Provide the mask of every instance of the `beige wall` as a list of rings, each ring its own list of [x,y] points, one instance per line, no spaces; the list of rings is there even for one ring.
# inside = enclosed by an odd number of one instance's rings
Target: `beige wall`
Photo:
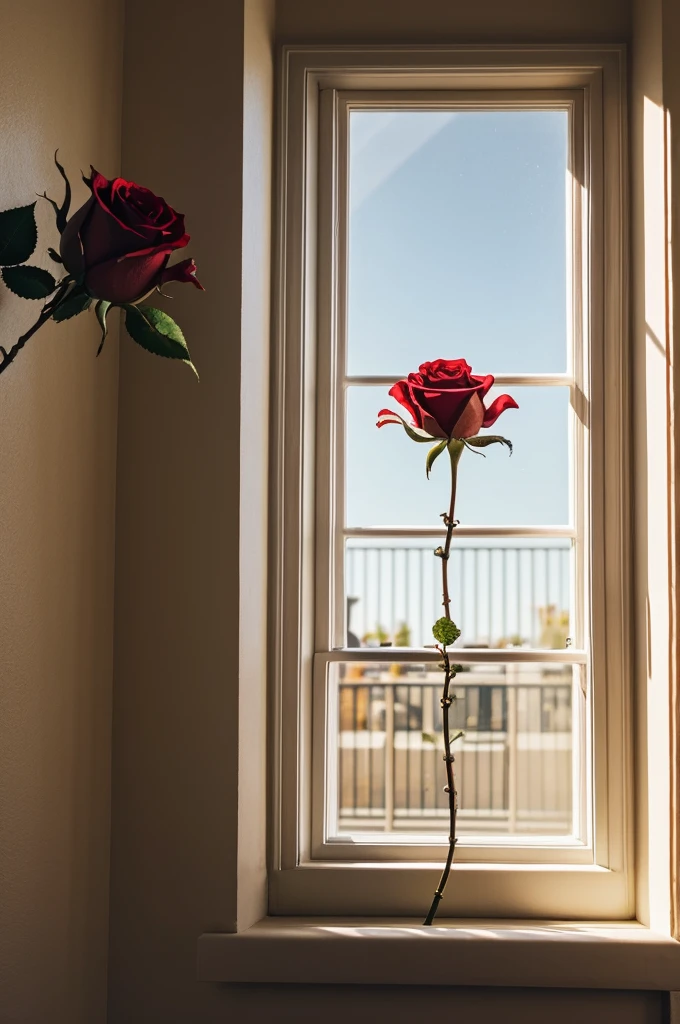
[[[264,764],[253,770],[244,752],[263,727],[262,665],[248,625],[262,610],[266,436],[260,411],[266,399],[270,113],[274,0],[209,0],[197,0],[188,8],[162,0],[128,0],[124,66],[123,169],[186,211],[205,294],[178,288],[171,307],[188,338],[202,383],[180,366],[155,359],[121,339],[117,481],[109,1024],[207,1024],[219,1021],[411,1021],[455,1009],[465,1021],[658,1023],[664,1018],[659,994],[288,986],[223,988],[195,982],[196,938],[201,931],[229,929],[258,915],[264,898],[262,857]],[[0,383],[0,524],[0,642],[2,654],[0,741],[0,1021],[10,1024],[104,1024],[106,990],[109,754],[117,360],[115,343],[95,363],[96,330],[83,317],[74,325],[45,329]],[[99,163],[106,174],[118,168],[122,22],[118,5],[97,0],[14,4],[0,0],[4,49],[0,73],[0,205],[7,208],[43,187],[59,188],[49,157],[58,144],[70,167]],[[443,0],[351,0],[331,5],[309,0],[279,0],[278,38],[330,41],[626,39],[630,32],[630,5],[616,0],[573,0],[568,4],[482,0],[468,6]],[[0,322],[12,338],[27,320],[26,304],[0,296]],[[249,902],[237,901],[238,876],[248,881]],[[159,76],[157,54],[178,73]]]
[[[127,7],[135,22],[126,39],[123,156],[124,172],[148,182],[184,212],[205,293],[176,287],[171,309],[185,331],[202,382],[177,365],[156,361],[127,343],[121,351],[116,590],[116,653],[112,825],[110,1019],[117,1024],[214,1020],[226,1005],[222,993],[195,982],[196,938],[205,928],[232,929],[240,915],[258,916],[265,905],[263,856],[249,857],[245,834],[237,837],[239,787],[247,786],[253,814],[247,816],[254,846],[263,826],[264,766],[239,772],[239,713],[245,730],[263,728],[263,676],[257,651],[244,646],[243,631],[260,643],[260,633],[242,629],[239,595],[241,572],[248,573],[250,607],[261,631],[265,612],[257,595],[267,518],[262,483],[266,478],[266,412],[254,415],[267,394],[267,248],[269,197],[271,118],[262,123],[244,103],[252,93],[272,96],[271,47],[265,43],[261,70],[256,59],[273,21],[273,6],[256,0],[249,4],[249,63],[244,72],[244,11],[241,2],[219,3],[203,0],[168,11],[167,0],[135,0]],[[249,907],[237,905],[237,867],[262,881],[260,894]],[[157,63],[149,58],[149,39],[182,72],[164,77],[160,95]],[[244,190],[243,148],[253,166]],[[252,692],[239,711],[239,684],[247,691],[250,677]],[[242,288],[241,262],[244,254],[252,273]],[[241,374],[250,382],[241,407]],[[239,532],[250,541],[239,555]]]
[[[5,1024],[101,1024],[105,1021],[108,893],[110,721],[112,665],[114,510],[118,356],[114,340],[95,361],[99,333],[92,316],[43,328],[0,380],[0,1020]],[[78,205],[87,197],[78,172],[93,162],[105,173],[116,173],[120,160],[122,4],[112,0],[63,0],[59,4],[0,2],[2,49],[0,73],[0,210],[31,201],[38,190],[61,196],[61,181],[51,160],[57,146],[73,180]],[[35,320],[38,305],[16,299],[0,288],[0,334],[6,347]],[[44,264],[46,247],[58,240],[51,209],[40,205],[38,254]]]
[[[160,368],[127,344],[122,349],[118,480],[110,1000],[110,1024],[204,1024],[215,1021],[411,1020],[457,1008],[464,1019],[479,1021],[580,1021],[661,1022],[662,998],[657,994],[470,990],[309,987],[219,987],[195,982],[195,942],[200,931],[230,929],[256,914],[262,864],[248,862],[262,829],[262,766],[254,773],[237,740],[258,735],[263,711],[256,659],[246,645],[248,622],[257,622],[239,599],[241,587],[257,613],[263,568],[255,548],[239,559],[237,540],[262,538],[264,523],[258,501],[264,482],[263,432],[257,415],[265,397],[262,337],[266,334],[267,111],[271,84],[271,4],[258,0],[225,4],[202,0],[168,18],[162,0],[129,0],[135,23],[125,46],[124,171],[150,181],[189,215],[192,244],[208,293],[177,296],[172,307],[185,330],[203,380],[199,386],[172,364]],[[565,5],[480,3],[467,9],[452,3],[347,2],[335,5],[280,0],[277,17],[279,37],[312,39],[451,38],[456,36],[621,39],[629,34],[629,7],[612,0]],[[158,103],[156,67],[147,59],[149,37],[184,70],[177,80],[165,80],[162,103]],[[236,900],[236,871],[248,876],[250,866],[256,878],[254,903],[243,908]],[[257,835],[242,835],[247,822]],[[243,811],[250,799],[256,815]]]

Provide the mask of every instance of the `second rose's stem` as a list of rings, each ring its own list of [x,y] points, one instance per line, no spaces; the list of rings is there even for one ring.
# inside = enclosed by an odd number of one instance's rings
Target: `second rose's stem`
[[[0,345],[0,373],[4,372],[9,367],[31,337],[50,319],[56,308],[65,296],[72,278],[67,278],[60,283],[53,299],[44,306],[38,319],[34,325],[26,331],[8,351]]]

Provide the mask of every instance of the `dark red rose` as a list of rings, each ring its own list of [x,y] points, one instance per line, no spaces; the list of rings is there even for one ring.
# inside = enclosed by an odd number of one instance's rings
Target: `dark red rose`
[[[68,221],[61,237],[60,252],[68,272],[81,282],[93,297],[116,303],[135,303],[168,280],[188,282],[203,290],[195,275],[196,269],[193,260],[186,260],[172,267],[166,267],[171,253],[186,246],[190,239],[184,228],[184,217],[149,190],[120,178],[109,181],[92,168],[90,179],[86,181],[92,191],[92,196]]]
[[[412,373],[392,387],[389,394],[408,410],[415,427],[434,438],[461,439],[475,436],[481,428],[491,426],[505,409],[519,408],[514,399],[506,394],[501,395],[487,408],[482,401],[494,383],[494,376],[479,377],[472,375],[471,368],[464,359],[448,360],[439,359],[421,364],[418,373]],[[378,426],[405,421],[392,410],[384,409],[379,412]]]

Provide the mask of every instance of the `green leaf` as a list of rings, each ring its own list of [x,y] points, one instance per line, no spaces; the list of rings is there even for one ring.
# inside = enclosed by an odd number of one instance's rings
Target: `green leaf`
[[[499,435],[488,435],[484,436],[479,436],[465,439],[465,443],[474,447],[482,448],[492,444],[499,443],[509,448],[510,454],[512,454],[513,448],[511,441]]]
[[[429,479],[432,466],[437,457],[448,447],[448,441],[445,439],[430,449],[427,455],[426,462],[426,470],[427,478]]]
[[[40,299],[45,298],[54,292],[56,288],[56,281],[49,272],[43,269],[27,265],[3,267],[2,277],[5,284],[12,292],[22,298],[29,299]]]
[[[435,735],[431,733],[423,731],[421,734],[422,741],[428,743],[435,745],[437,741]]]
[[[163,357],[181,360],[189,365],[198,378],[198,374],[191,361],[190,355],[182,331],[170,316],[160,309],[143,305],[137,306],[126,304],[124,307],[126,311],[125,327],[129,334],[137,343],[148,351]]]
[[[432,628],[432,632],[436,640],[445,647],[454,643],[462,635],[460,630],[450,618],[442,617],[436,622]]]
[[[61,322],[71,318],[88,309],[91,304],[92,300],[83,289],[77,287],[72,290],[53,312],[52,317],[56,322]]]
[[[11,209],[0,213],[0,266],[11,266],[23,263],[33,254],[37,241],[37,230],[35,218],[35,202],[28,205]]]
[[[102,333],[101,341],[96,354],[97,356],[101,353],[108,330],[107,323],[107,315],[112,303],[106,300],[101,300],[96,303],[95,311]]]

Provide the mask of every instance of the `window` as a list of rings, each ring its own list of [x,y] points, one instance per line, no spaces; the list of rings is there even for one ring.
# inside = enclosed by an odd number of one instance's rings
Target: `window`
[[[456,863],[466,872],[465,898],[448,897],[457,912],[517,912],[518,868],[523,865],[526,903],[534,912],[627,915],[630,905],[626,707],[628,698],[626,529],[625,344],[622,251],[619,53],[590,55],[586,69],[563,54],[481,52],[448,50],[442,68],[427,51],[393,54],[389,72],[372,53],[290,51],[286,65],[287,130],[282,155],[283,176],[277,494],[280,505],[275,620],[278,624],[276,788],[272,888],[274,909],[299,908],[319,897],[319,869],[354,906],[424,909],[417,894],[443,858],[448,824],[441,766],[438,655],[426,646],[441,601],[434,548],[443,532],[436,521],[447,504],[444,466],[425,479],[423,452],[396,429],[377,431],[374,422],[392,384],[426,359],[464,357],[517,399],[521,410],[505,417],[502,430],[516,445],[512,459],[492,448],[485,460],[466,453],[460,467],[458,518],[449,574],[453,589],[452,615],[463,631],[454,656],[463,668],[456,679],[457,775],[461,809]],[[391,872],[398,865],[404,887],[399,906],[389,902]]]

